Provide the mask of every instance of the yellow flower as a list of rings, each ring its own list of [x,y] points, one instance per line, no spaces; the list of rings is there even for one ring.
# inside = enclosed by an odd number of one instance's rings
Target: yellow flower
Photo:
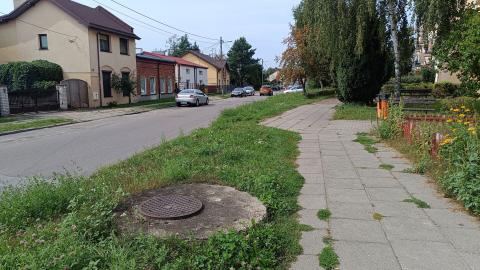
[[[468,131],[474,133],[472,132],[476,132],[476,128],[472,127],[471,126],[468,130]]]
[[[459,112],[460,110],[461,109],[457,109],[457,108],[452,111],[454,112]]]
[[[459,114],[459,116],[460,118],[464,118],[465,116],[465,114],[461,113],[463,114]]]
[[[448,118],[447,123],[452,123],[453,121],[453,119],[449,119]]]
[[[465,112],[467,112],[467,113],[472,111],[470,109],[466,109]]]
[[[461,109],[466,109],[466,106],[462,105],[464,106],[461,106]]]
[[[457,123],[463,123],[463,121],[459,119],[458,121],[457,119]]]

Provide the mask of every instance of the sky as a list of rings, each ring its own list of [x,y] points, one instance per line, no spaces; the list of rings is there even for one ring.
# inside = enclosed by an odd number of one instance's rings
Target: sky
[[[293,7],[299,4],[300,0],[154,0],[114,0],[145,15],[176,28],[201,36],[216,39],[217,41],[201,38],[190,35],[190,40],[195,39],[204,53],[219,52],[220,47],[219,42],[220,36],[227,42],[224,46],[224,54],[230,49],[232,43],[227,43],[243,36],[256,50],[255,58],[263,58],[265,67],[276,67],[275,56],[280,56],[284,48],[282,41],[289,33],[289,24],[293,21],[292,12]],[[75,1],[92,7],[98,6],[98,1],[107,9],[135,28],[135,33],[142,38],[137,44],[137,48],[149,51],[156,49],[162,50],[167,49],[167,41],[172,35],[141,23],[124,15],[125,14],[150,25],[181,36],[182,32],[167,27],[133,12],[117,4],[111,0],[75,0]],[[0,12],[9,14],[13,9],[13,0],[0,0]],[[41,26],[41,22],[31,22],[37,24]]]

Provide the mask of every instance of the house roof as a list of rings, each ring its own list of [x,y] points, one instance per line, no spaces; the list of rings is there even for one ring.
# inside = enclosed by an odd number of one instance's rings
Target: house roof
[[[80,23],[88,27],[125,36],[130,38],[141,39],[136,35],[135,35],[132,27],[102,7],[100,6],[93,8],[86,6],[70,0],[45,0],[50,2],[55,5],[74,18]],[[28,0],[10,13],[0,17],[0,23],[4,23],[16,19],[32,7],[42,0]]]
[[[172,61],[180,65],[194,67],[199,68],[208,69],[208,68],[194,63],[186,60],[182,58],[177,57],[169,56],[163,54],[151,52],[145,52],[147,51],[143,52],[144,55],[148,55]]]
[[[146,54],[143,52],[136,55],[137,59],[153,60],[154,61],[167,63],[174,64],[177,62],[167,59],[158,57],[151,55]]]
[[[201,53],[197,51],[191,50],[186,53],[190,53],[194,55],[212,65],[218,69],[222,69],[224,68],[228,69],[228,65],[226,60],[219,60],[207,55]]]

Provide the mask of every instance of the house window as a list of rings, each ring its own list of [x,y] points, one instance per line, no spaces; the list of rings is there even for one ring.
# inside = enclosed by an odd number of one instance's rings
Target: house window
[[[155,95],[156,91],[156,78],[154,77],[150,77],[149,80],[150,91],[150,95]]]
[[[128,55],[129,53],[129,40],[124,38],[120,38],[119,41],[120,39],[120,54],[124,55]]]
[[[121,73],[122,75],[122,80],[126,81],[130,80],[130,73],[128,72],[123,72]],[[130,95],[131,94],[127,91],[123,91],[123,96],[125,97]]]
[[[48,50],[48,41],[47,34],[40,34],[39,37],[39,49],[42,50]]]
[[[140,80],[140,85],[141,95],[146,95],[147,91],[147,82],[145,77],[141,77]]]
[[[186,87],[187,89],[190,88],[190,80],[186,80]]]
[[[99,37],[100,47],[100,51],[105,52],[110,52],[110,37],[108,35],[100,34]]]
[[[170,77],[168,80],[168,93],[173,93],[173,81]]]
[[[203,71],[201,69],[199,72],[199,75],[203,75]]]
[[[165,78],[160,78],[160,90],[162,94],[166,93]]]
[[[186,74],[190,74],[190,69],[186,69]]]
[[[112,97],[111,80],[111,72],[109,71],[102,71],[103,89],[103,93],[105,98]]]

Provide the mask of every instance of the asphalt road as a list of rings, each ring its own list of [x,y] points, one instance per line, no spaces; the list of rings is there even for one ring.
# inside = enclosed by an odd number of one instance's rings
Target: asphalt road
[[[0,187],[7,185],[16,185],[27,177],[36,176],[51,177],[55,172],[62,173],[68,172],[87,175],[104,166],[126,159],[134,154],[157,145],[161,143],[163,139],[172,139],[183,133],[188,134],[195,129],[207,126],[218,117],[222,110],[263,99],[263,97],[254,96],[245,98],[233,98],[217,101],[207,106],[195,107],[167,108],[139,114],[115,117],[65,126],[15,134],[0,137]]]

